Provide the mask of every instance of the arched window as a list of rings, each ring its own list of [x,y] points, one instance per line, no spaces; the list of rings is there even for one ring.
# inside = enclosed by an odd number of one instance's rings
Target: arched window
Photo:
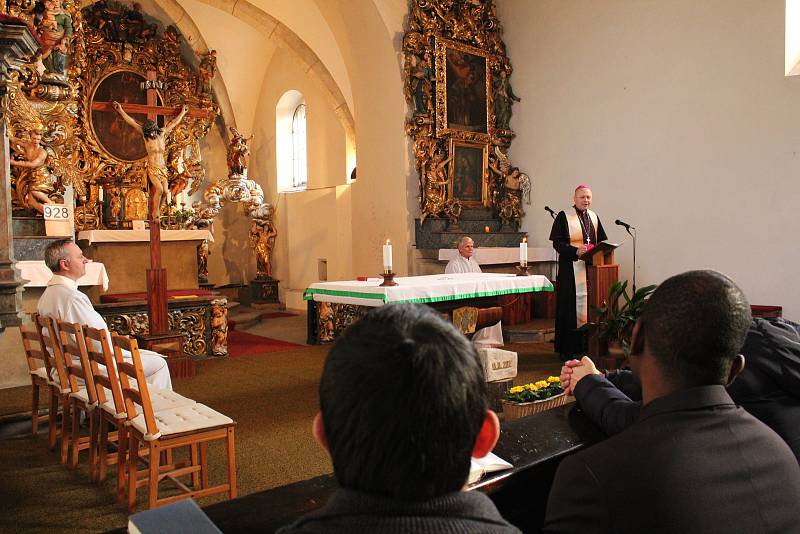
[[[306,107],[303,102],[295,108],[292,119],[292,188],[303,188],[307,186],[307,155],[306,132]]]
[[[277,184],[279,192],[301,191],[307,188],[308,182],[307,135],[306,102],[303,94],[295,90],[288,90],[281,97],[276,106],[276,146]]]

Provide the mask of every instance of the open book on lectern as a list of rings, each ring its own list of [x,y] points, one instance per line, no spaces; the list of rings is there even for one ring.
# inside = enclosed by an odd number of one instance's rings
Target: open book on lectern
[[[577,258],[586,261],[594,257],[599,254],[604,256],[614,250],[620,246],[620,244],[610,243],[606,241],[602,241],[591,248]]]

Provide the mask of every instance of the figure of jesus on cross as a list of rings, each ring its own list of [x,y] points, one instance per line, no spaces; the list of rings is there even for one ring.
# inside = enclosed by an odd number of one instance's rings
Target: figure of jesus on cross
[[[150,219],[158,224],[161,204],[164,200],[165,192],[169,189],[168,180],[168,171],[164,156],[166,139],[173,129],[178,125],[189,110],[187,105],[183,106],[180,113],[163,128],[159,127],[156,121],[149,118],[144,121],[141,125],[126,113],[121,104],[114,100],[113,105],[114,110],[122,117],[124,121],[137,131],[143,138],[147,155],[147,173],[153,192]]]

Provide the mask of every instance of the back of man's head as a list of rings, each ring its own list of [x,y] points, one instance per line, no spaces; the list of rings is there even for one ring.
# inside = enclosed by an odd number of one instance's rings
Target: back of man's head
[[[69,243],[73,243],[71,239],[62,239],[50,243],[46,248],[44,254],[44,260],[45,264],[54,274],[58,274],[61,270],[60,261],[67,258],[68,254],[66,247]]]
[[[750,307],[742,291],[727,276],[715,271],[703,270],[688,272],[669,278],[658,287],[645,306],[640,321],[640,327],[644,334],[648,348],[658,361],[664,379],[680,387],[691,387],[704,385],[727,384],[732,363],[741,350],[751,319]]]
[[[468,475],[471,453],[488,408],[485,379],[475,349],[453,326],[428,307],[411,304],[397,304],[377,308],[346,330],[330,351],[326,361],[320,386],[320,401],[325,433],[337,480],[345,488],[407,500],[421,500],[462,489]]]

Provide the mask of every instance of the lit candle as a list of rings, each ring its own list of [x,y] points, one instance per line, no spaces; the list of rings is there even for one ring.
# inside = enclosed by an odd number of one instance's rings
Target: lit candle
[[[390,273],[392,270],[392,245],[390,244],[390,240],[387,239],[385,244],[383,246],[383,265],[385,273]]]
[[[102,187],[99,188],[98,198],[100,202],[103,202],[104,200],[104,188]]]
[[[490,229],[491,230],[489,226],[485,226],[484,228],[484,232],[486,233],[490,233]]]
[[[171,205],[172,203],[172,193],[169,191],[167,191],[167,204]]]
[[[528,254],[527,245],[527,237],[524,237],[522,242],[520,244],[520,266],[527,266],[527,252]]]

